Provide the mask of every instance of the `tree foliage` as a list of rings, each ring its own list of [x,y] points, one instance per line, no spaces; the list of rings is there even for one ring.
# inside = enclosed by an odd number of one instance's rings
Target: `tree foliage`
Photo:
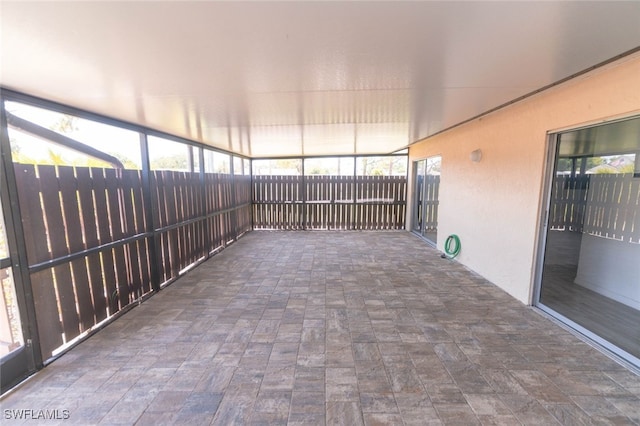
[[[181,154],[177,154],[173,155],[153,158],[151,164],[151,169],[166,170],[172,170],[183,171],[188,170],[188,164],[186,156]]]

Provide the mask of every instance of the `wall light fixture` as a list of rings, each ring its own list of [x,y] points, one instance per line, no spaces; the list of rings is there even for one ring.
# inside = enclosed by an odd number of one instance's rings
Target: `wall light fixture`
[[[470,153],[470,158],[472,162],[480,162],[482,158],[482,152],[480,149],[476,149]]]

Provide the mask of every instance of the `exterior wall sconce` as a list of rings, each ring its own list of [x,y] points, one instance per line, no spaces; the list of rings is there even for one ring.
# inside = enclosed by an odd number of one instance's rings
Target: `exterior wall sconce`
[[[480,149],[476,149],[470,153],[470,158],[472,162],[480,162],[482,158],[482,152]]]

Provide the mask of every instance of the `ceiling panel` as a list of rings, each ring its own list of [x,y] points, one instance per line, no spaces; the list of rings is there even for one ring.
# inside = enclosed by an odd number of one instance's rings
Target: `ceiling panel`
[[[249,154],[254,157],[275,157],[298,156],[303,155],[302,138],[301,130],[303,126],[295,125],[274,125],[270,126],[265,125],[261,126],[254,126],[250,128],[251,132],[250,149]]]
[[[391,152],[507,102],[640,46],[640,2],[233,2],[5,2],[0,2],[0,84],[5,87],[248,155],[260,157]]]

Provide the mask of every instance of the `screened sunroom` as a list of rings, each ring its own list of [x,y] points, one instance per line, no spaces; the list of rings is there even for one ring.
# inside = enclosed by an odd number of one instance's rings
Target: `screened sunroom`
[[[53,2],[4,2],[1,6],[0,94],[2,213],[0,224],[0,347],[3,420],[46,420],[84,424],[500,424],[639,423],[640,396],[640,3],[630,2]]]

